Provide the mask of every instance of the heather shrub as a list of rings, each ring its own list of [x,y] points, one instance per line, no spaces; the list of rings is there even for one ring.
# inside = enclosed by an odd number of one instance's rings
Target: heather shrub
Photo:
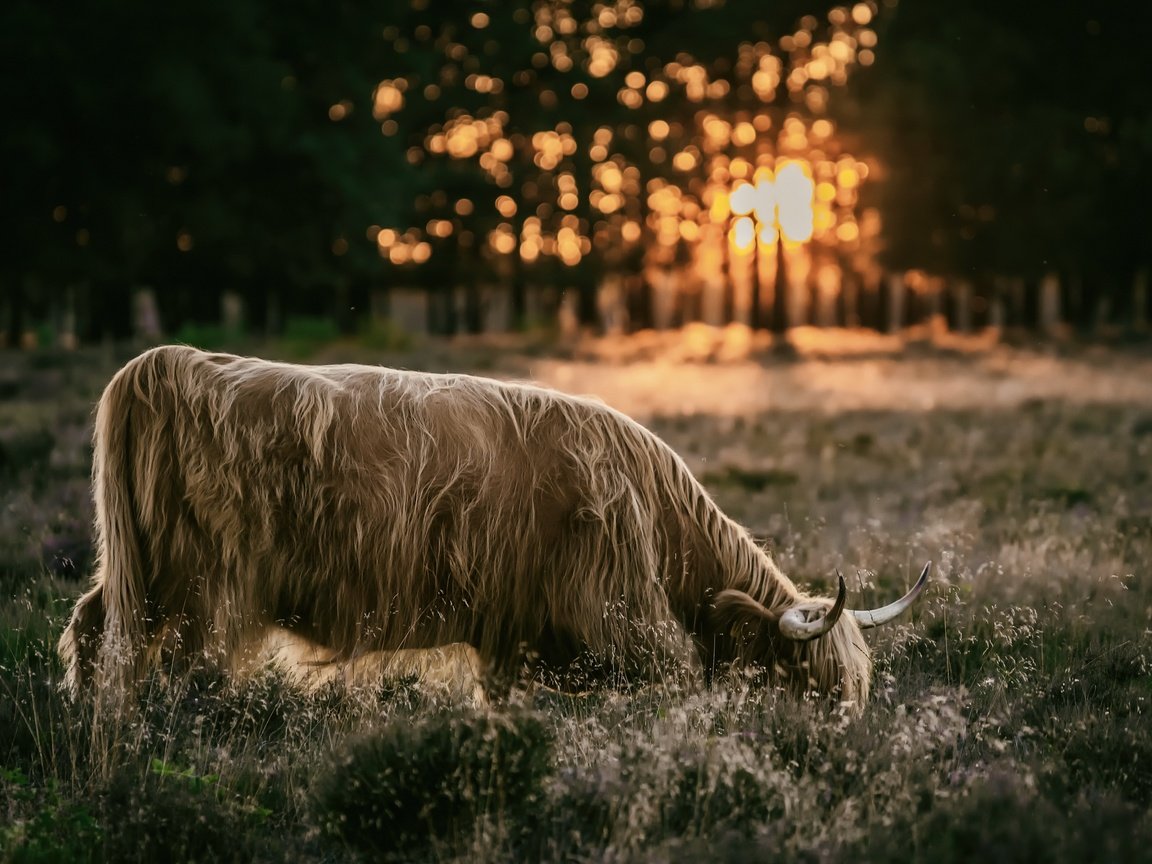
[[[525,831],[526,818],[539,819],[545,781],[550,771],[550,735],[541,719],[527,712],[467,714],[447,713],[425,717],[413,722],[393,722],[343,743],[318,776],[312,789],[316,819],[330,832],[340,837],[353,849],[366,855],[402,858],[428,847],[444,852],[471,844],[475,832],[492,832],[493,841],[514,845]]]

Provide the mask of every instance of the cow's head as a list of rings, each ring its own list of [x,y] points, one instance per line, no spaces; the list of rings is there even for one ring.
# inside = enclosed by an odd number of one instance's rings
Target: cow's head
[[[859,707],[866,701],[871,679],[871,658],[860,630],[885,624],[906,611],[924,590],[931,567],[931,561],[923,569],[915,585],[903,598],[881,608],[863,611],[845,609],[846,585],[841,575],[836,599],[810,598],[784,608],[770,608],[742,590],[726,589],[714,597],[715,622],[729,642],[731,659],[736,665],[761,668],[772,683],[798,693],[817,691],[832,694]]]

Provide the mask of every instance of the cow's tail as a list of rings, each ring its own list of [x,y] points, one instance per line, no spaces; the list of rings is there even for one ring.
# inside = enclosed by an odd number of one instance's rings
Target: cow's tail
[[[92,474],[97,552],[97,566],[92,587],[79,601],[57,647],[65,667],[65,686],[76,696],[96,685],[103,695],[122,700],[142,671],[147,646],[145,560],[134,490],[134,465],[155,464],[133,449],[155,447],[153,411],[154,400],[163,398],[163,381],[169,371],[164,352],[171,349],[158,348],[141,355],[123,368],[107,386],[97,406],[93,438],[94,449]]]

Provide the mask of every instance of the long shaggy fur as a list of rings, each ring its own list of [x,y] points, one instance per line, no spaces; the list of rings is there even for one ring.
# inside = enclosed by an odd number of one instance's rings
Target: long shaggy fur
[[[689,662],[709,673],[732,662],[756,662],[787,687],[833,692],[859,705],[867,698],[872,665],[855,621],[844,615],[829,634],[809,644],[781,640],[773,622],[782,611],[806,599],[744,531],[721,512],[675,453],[647,429],[602,404],[527,385],[355,365],[306,367],[165,345],[137,357],[112,378],[97,408],[93,478],[99,559],[92,589],[81,598],[59,646],[71,688],[124,692],[159,659],[229,659],[272,626],[287,628],[345,660],[366,651],[470,644],[496,677],[514,675],[527,657],[558,670],[589,656],[609,668],[653,677],[666,664]]]

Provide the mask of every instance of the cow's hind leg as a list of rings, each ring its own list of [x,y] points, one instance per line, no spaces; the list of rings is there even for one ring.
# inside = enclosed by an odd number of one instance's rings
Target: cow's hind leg
[[[64,686],[74,697],[90,690],[96,673],[98,657],[103,639],[106,615],[103,584],[99,583],[78,601],[70,621],[58,643],[58,652],[65,669]]]

